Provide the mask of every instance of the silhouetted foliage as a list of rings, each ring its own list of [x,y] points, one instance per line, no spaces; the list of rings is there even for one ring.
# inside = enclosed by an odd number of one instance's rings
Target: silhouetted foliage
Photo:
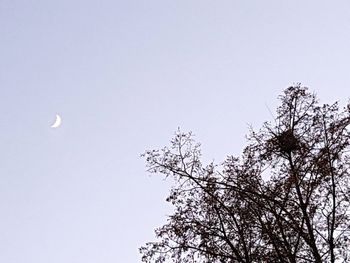
[[[250,131],[248,143],[241,157],[228,156],[220,167],[212,163],[206,166],[201,163],[200,145],[195,142],[191,133],[177,132],[169,147],[158,150],[146,151],[144,155],[150,172],[173,177],[175,184],[166,200],[176,208],[165,225],[155,230],[158,241],[148,243],[140,249],[143,262],[240,262],[244,263],[281,262],[350,262],[350,237],[349,202],[350,192],[349,153],[350,134],[347,127],[350,123],[350,105],[340,111],[337,103],[320,105],[315,95],[309,92],[307,88],[296,85],[286,89],[281,97],[281,104],[277,110],[277,116],[274,123],[266,122],[259,131]]]

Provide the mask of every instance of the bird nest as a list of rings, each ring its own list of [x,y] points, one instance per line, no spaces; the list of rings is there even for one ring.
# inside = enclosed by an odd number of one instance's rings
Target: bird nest
[[[300,149],[301,144],[299,140],[295,135],[291,129],[287,130],[277,134],[273,133],[274,136],[267,141],[267,143],[266,147],[267,151],[266,154],[268,155],[272,153],[289,154],[294,151]]]
[[[289,129],[285,131],[277,135],[276,134],[275,140],[277,141],[278,145],[280,151],[284,153],[291,153],[291,152],[299,149],[300,147],[300,143],[298,139],[295,135],[291,129]]]

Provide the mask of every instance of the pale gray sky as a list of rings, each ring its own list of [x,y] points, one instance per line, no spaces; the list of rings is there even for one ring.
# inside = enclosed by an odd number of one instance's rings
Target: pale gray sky
[[[0,230],[0,262],[13,263],[86,263],[139,262],[138,246],[154,239],[153,229],[163,224],[171,208],[164,202],[170,184],[155,176],[149,177],[145,171],[144,161],[138,156],[146,149],[166,146],[178,127],[185,131],[192,130],[203,145],[204,159],[221,162],[226,155],[240,153],[249,122],[257,128],[264,120],[272,120],[265,103],[273,110],[277,105],[277,97],[290,83],[300,82],[317,92],[323,102],[344,101],[349,97],[350,29],[350,1],[262,1],[156,0],[152,1],[32,0],[0,0],[0,7]],[[57,129],[50,128],[56,113],[62,114],[63,125]]]

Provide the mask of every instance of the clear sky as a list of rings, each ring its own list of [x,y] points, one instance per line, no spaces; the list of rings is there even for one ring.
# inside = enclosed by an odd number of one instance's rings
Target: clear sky
[[[144,160],[139,157],[144,150],[166,146],[178,127],[185,131],[192,130],[203,145],[204,160],[221,162],[226,155],[239,154],[245,142],[248,124],[253,124],[257,129],[264,120],[272,120],[266,104],[274,111],[278,103],[277,96],[290,84],[300,82],[319,94],[321,102],[346,101],[349,96],[350,32],[350,1],[310,1],[158,0],[141,1],[95,0],[0,0],[0,262],[13,263],[91,263],[140,262],[138,247],[154,238],[153,230],[164,223],[171,210],[165,199],[170,183],[156,176],[149,177],[146,172]],[[57,112],[62,116],[62,126],[56,129],[50,128]]]

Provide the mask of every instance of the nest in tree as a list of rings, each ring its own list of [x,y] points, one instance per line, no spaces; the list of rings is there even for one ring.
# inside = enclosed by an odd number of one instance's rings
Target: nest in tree
[[[266,143],[266,152],[262,154],[262,158],[266,160],[271,160],[273,154],[277,154],[288,155],[292,152],[298,150],[307,150],[307,147],[308,148],[306,144],[300,141],[294,134],[292,129],[287,130],[280,133],[276,134],[272,131],[273,137],[267,140]]]
[[[276,136],[277,141],[279,146],[279,150],[282,152],[286,153],[290,153],[295,150],[297,150],[300,148],[300,144],[298,138],[296,138],[292,130],[290,129],[287,130]]]

